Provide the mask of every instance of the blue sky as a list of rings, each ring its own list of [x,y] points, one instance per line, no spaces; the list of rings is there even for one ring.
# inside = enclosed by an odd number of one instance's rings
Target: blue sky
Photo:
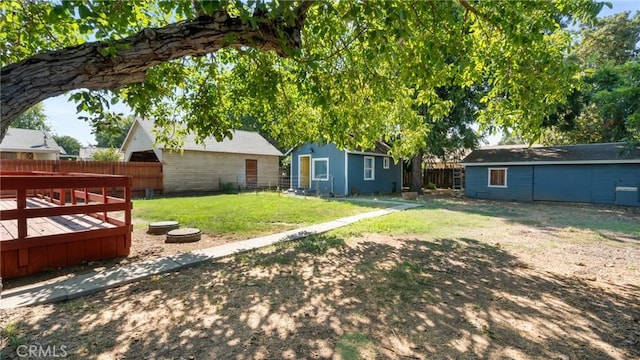
[[[76,114],[76,105],[72,102],[68,102],[66,96],[58,96],[44,101],[43,105],[50,124],[54,132],[59,135],[69,135],[79,140],[82,145],[86,145],[95,144],[95,138],[88,123],[77,118],[86,114]],[[608,16],[617,13],[628,11],[633,13],[640,10],[640,1],[634,0],[625,0],[621,1],[612,1],[613,8],[609,9],[606,5],[601,12],[599,16]],[[130,110],[126,106],[119,105],[114,107],[116,111],[129,114]],[[500,135],[496,135],[488,138],[489,144],[495,144],[500,139]]]

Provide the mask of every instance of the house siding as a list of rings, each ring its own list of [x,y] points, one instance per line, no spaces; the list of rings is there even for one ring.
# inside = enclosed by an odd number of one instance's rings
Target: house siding
[[[383,160],[385,156],[375,155],[377,156],[358,154],[348,154],[348,159],[349,167],[348,172],[349,188],[348,190],[350,194],[355,193],[367,194],[374,193],[390,193],[394,191],[400,192],[402,184],[402,162],[395,163],[390,157],[390,164],[389,169],[383,169]],[[364,180],[364,159],[369,156],[373,156],[375,162],[374,175],[375,180]]]
[[[506,165],[498,166],[508,168],[507,182],[508,188],[491,188],[487,186],[488,166],[467,166],[465,170],[465,193],[467,197],[505,200],[534,201],[553,201],[578,202],[640,206],[640,191],[634,190],[640,188],[640,164],[612,164],[572,165],[559,164],[553,165],[513,166]],[[616,191],[616,187],[625,187],[624,191]]]
[[[218,153],[191,151],[184,151],[182,154],[163,150],[163,167],[164,193],[172,193],[194,191],[220,191],[220,185],[230,183],[236,186],[244,187],[246,183],[246,159],[257,160],[257,170],[258,174],[257,187],[270,187],[275,188],[278,184],[279,156]]]
[[[311,157],[311,167],[314,159],[325,158],[329,158],[329,179],[325,181],[319,181],[311,179],[310,183],[310,188],[324,194],[344,194],[344,171],[345,165],[344,152],[340,150],[333,144],[322,145],[307,143],[294,150],[292,153],[291,165],[292,169],[291,188],[298,188],[299,180],[299,157],[307,155]]]
[[[33,159],[36,160],[59,160],[59,153],[33,153]]]
[[[473,198],[478,198],[504,200],[532,201],[533,190],[532,186],[533,166],[508,166],[480,166],[466,167],[465,172],[465,196]],[[507,187],[488,187],[488,176],[490,168],[507,168]]]

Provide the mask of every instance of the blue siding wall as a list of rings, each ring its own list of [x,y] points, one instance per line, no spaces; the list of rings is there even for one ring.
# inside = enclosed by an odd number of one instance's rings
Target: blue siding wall
[[[345,188],[344,172],[345,160],[344,152],[339,150],[335,145],[331,144],[323,145],[308,143],[299,147],[292,152],[292,175],[291,180],[292,184],[292,188],[298,188],[299,173],[298,166],[298,159],[300,155],[310,155],[312,159],[325,158],[329,158],[329,179],[325,181],[315,181],[311,180],[311,189],[324,193],[344,194]],[[312,167],[313,161],[310,164]]]
[[[479,198],[505,200],[532,201],[532,195],[533,193],[532,184],[533,166],[499,166],[502,168],[507,168],[507,188],[488,187],[488,175],[489,167],[479,166],[465,167],[465,196],[473,198]]]
[[[533,179],[534,185],[534,200],[551,201],[588,202],[592,201],[591,191],[592,187],[592,169],[590,165],[544,165],[535,167]]]
[[[488,188],[488,167],[482,166],[465,167],[465,193],[467,197],[476,198],[529,201],[533,200],[550,201],[586,202],[640,206],[640,192],[632,189],[640,189],[640,164],[608,164],[586,165],[559,165],[509,166],[500,166],[507,168],[507,188]],[[625,187],[624,191],[616,191],[616,187]]]
[[[626,193],[615,192],[615,187],[634,187],[640,190],[640,164],[612,164],[610,165],[594,165],[592,170],[593,178],[592,182],[593,186],[593,201],[600,203],[614,203],[624,205],[640,206],[640,191],[633,193]],[[627,198],[629,199],[622,199],[621,197]]]
[[[383,169],[383,156],[374,156],[375,162],[375,180],[364,180],[364,157],[370,155],[354,154],[348,154],[348,185],[346,184],[345,171],[345,152],[340,150],[334,144],[322,145],[307,143],[291,152],[291,188],[298,188],[299,178],[299,156],[304,155],[310,155],[312,159],[329,158],[329,181],[311,181],[311,189],[327,194],[330,193],[344,195],[351,195],[353,189],[362,194],[377,193],[389,193],[393,191],[400,192],[402,185],[402,162],[395,163],[391,157],[389,169]]]
[[[348,154],[348,163],[349,169],[348,173],[349,193],[350,195],[354,190],[361,194],[378,193],[389,193],[393,191],[400,192],[402,185],[402,162],[400,161],[396,164],[391,157],[389,169],[383,169],[383,162],[384,156],[373,156],[375,160],[375,171],[374,180],[364,180],[364,157],[370,155],[354,154]]]
[[[640,187],[640,164],[601,164],[596,165],[555,165],[536,166],[534,179],[535,183],[534,200],[589,202],[607,204],[615,204],[618,197],[622,196],[626,198],[622,203],[628,205],[640,206],[640,192],[633,193],[625,192],[621,194],[616,192],[616,187]]]

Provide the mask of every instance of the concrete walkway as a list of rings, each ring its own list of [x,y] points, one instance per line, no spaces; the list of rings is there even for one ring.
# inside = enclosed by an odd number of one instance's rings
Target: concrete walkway
[[[30,305],[49,303],[73,299],[107,289],[138,281],[156,274],[172,271],[235,254],[271,245],[280,242],[300,239],[310,235],[322,233],[357,222],[364,219],[379,217],[394,212],[422,206],[416,203],[397,203],[393,207],[342,218],[332,221],[271,235],[235,242],[223,245],[160,258],[138,263],[87,273],[60,281],[35,284],[3,291],[0,300],[0,309],[7,309]]]

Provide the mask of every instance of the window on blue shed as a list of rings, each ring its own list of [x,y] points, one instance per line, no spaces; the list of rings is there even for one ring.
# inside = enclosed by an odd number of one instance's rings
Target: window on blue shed
[[[373,157],[365,156],[364,159],[364,180],[375,180],[375,158]]]
[[[312,179],[316,181],[324,181],[328,180],[329,176],[328,172],[329,166],[329,158],[313,158],[312,161]]]
[[[384,157],[383,160],[383,168],[385,169],[389,169],[390,167],[390,158],[388,157]]]
[[[488,187],[507,187],[507,168],[489,168],[488,181]]]

